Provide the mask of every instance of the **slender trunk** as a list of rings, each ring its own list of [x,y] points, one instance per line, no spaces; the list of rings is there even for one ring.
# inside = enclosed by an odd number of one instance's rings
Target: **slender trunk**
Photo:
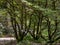
[[[46,8],[47,8],[48,2],[48,0],[46,0],[45,7]]]

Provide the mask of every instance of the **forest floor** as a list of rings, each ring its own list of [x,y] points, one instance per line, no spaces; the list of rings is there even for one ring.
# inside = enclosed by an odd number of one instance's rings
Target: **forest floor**
[[[44,42],[43,44],[34,42],[32,40],[31,42],[27,41],[19,42],[21,43],[17,44],[16,39],[13,37],[6,37],[4,38],[0,38],[0,45],[44,45]],[[56,45],[60,45],[60,43],[55,43],[57,44],[53,44]]]

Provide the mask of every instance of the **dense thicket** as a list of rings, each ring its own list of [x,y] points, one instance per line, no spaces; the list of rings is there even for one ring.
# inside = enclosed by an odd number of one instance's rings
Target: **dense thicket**
[[[40,38],[44,40],[46,44],[50,43],[50,45],[53,45],[51,44],[57,41],[59,41],[60,37],[59,34],[60,36],[60,29],[59,31],[60,27],[60,22],[59,24],[60,20],[59,21],[60,17],[60,12],[59,14],[60,10],[59,8],[60,8],[59,2],[60,2],[59,0],[1,0],[0,3],[1,1],[0,6],[1,6],[0,9],[1,7],[3,11],[4,8],[7,12],[5,12],[9,15],[10,15],[11,22],[15,35],[16,38],[18,42],[23,40],[25,36],[29,33],[30,33],[30,34],[33,38],[34,40],[38,40]]]

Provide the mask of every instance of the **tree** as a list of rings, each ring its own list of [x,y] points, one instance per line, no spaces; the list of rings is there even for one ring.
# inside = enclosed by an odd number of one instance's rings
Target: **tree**
[[[40,38],[42,38],[47,44],[48,45],[49,42],[50,44],[51,45],[53,45],[51,44],[58,40],[60,39],[60,36],[58,36],[59,34],[57,36],[58,30],[57,32],[59,25],[58,27],[59,23],[59,20],[57,19],[60,19],[59,13],[60,11],[57,11],[56,6],[57,8],[56,4],[59,0],[58,1],[56,0],[51,1],[53,0],[26,0],[28,1],[24,0],[9,0],[11,1],[7,0],[6,3],[7,4],[6,7],[8,7],[4,9],[6,9],[8,14],[10,15],[11,21],[12,26],[15,34],[15,36],[18,42],[23,40],[24,38],[27,34],[28,33],[30,33],[33,38],[33,39],[38,40]]]

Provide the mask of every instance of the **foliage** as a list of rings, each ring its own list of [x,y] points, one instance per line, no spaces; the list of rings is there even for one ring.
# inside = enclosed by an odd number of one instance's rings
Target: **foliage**
[[[10,15],[11,22],[15,35],[16,38],[18,42],[22,41],[28,33],[30,34],[31,36],[28,36],[26,37],[28,41],[29,39],[30,41],[30,37],[32,36],[32,37],[33,39],[38,41],[41,37],[42,40],[39,40],[43,42],[45,41],[46,44],[50,43],[50,45],[51,45],[55,42],[60,39],[59,33],[57,32],[60,32],[59,30],[60,26],[60,22],[59,24],[60,20],[59,21],[60,17],[59,15],[60,13],[59,14],[60,11],[58,11],[59,5],[56,4],[59,4],[60,1],[58,0],[9,0],[11,1],[7,0],[2,0],[1,3],[0,7],[2,4],[3,9],[5,9],[6,13]],[[6,5],[3,4],[7,3],[6,4]]]

